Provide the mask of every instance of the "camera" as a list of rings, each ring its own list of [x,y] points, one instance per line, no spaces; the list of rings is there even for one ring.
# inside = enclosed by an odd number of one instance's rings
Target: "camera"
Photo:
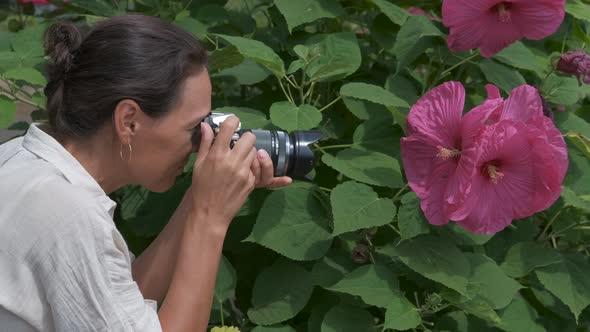
[[[319,140],[322,136],[321,131],[294,131],[290,133],[278,130],[248,129],[242,129],[240,124],[234,133],[232,139],[230,146],[232,147],[245,132],[250,132],[254,134],[256,138],[256,149],[264,149],[269,155],[273,163],[274,172],[274,176],[289,176],[295,179],[305,179],[305,176],[313,169],[315,162],[314,154],[309,145]],[[219,132],[221,123],[234,114],[230,113],[211,112],[203,121],[210,125],[216,136]],[[196,130],[192,138],[192,142],[195,147],[200,145],[201,134],[200,130]],[[200,129],[200,125],[196,128]]]

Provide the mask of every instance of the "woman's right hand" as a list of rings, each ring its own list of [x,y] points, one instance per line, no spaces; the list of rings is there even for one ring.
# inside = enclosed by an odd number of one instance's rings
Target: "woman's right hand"
[[[214,134],[210,126],[205,123],[201,123],[202,138],[193,170],[192,185],[190,189],[192,197],[192,207],[191,212],[199,222],[204,223],[198,227],[211,227],[222,232],[226,232],[230,223],[255,187],[255,176],[251,170],[251,166],[256,155],[255,143],[256,137],[249,132],[242,135],[233,148],[229,148],[232,137],[239,124],[239,119],[232,115],[220,125],[220,131],[213,142]]]

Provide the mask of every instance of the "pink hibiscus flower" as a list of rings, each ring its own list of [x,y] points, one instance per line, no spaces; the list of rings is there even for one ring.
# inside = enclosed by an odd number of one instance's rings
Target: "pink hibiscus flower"
[[[561,185],[567,171],[568,163],[567,148],[562,135],[549,118],[543,115],[543,107],[541,98],[534,87],[524,85],[513,90],[507,100],[502,102],[490,115],[475,144],[478,148],[466,151],[462,159],[469,154],[474,154],[465,160],[476,160],[468,192],[462,198],[461,205],[449,214],[449,218],[457,221],[459,225],[474,233],[496,233],[510,224],[513,219],[521,219],[548,208],[559,198],[562,189]],[[498,101],[499,91],[495,86],[487,85],[488,91],[493,101]]]
[[[32,3],[38,5],[50,5],[52,4],[45,0],[18,0],[19,3]]]
[[[554,33],[559,27],[565,15],[565,0],[509,0],[505,1],[495,0],[444,0],[442,8],[443,24],[451,30],[447,41],[450,51],[463,51],[478,47],[483,57],[491,57],[514,42],[524,37],[533,40],[540,40]]]
[[[476,148],[475,143],[480,131],[489,115],[503,102],[501,98],[488,100],[462,117],[464,105],[465,93],[463,86],[458,82],[446,82],[428,92],[413,105],[408,116],[408,137],[401,138],[401,151],[404,168],[409,185],[421,200],[421,207],[429,223],[436,225],[442,225],[448,223],[450,213],[454,213],[463,202],[465,194],[469,192],[471,174],[474,170],[477,153],[465,153]]]

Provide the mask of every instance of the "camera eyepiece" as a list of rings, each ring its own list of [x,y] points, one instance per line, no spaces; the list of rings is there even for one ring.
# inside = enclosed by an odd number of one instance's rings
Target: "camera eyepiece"
[[[232,139],[232,147],[242,134],[249,131],[253,133],[256,137],[256,149],[265,149],[273,161],[274,176],[289,176],[295,179],[304,179],[307,174],[313,169],[315,162],[314,154],[309,145],[321,139],[322,135],[321,131],[294,131],[289,133],[285,131],[254,129],[241,129],[239,126]],[[213,128],[215,136],[218,133],[220,124],[228,117],[234,114],[229,113],[220,113],[212,112],[202,121],[209,124]],[[201,136],[200,130],[196,130],[193,136],[193,145],[198,147]]]

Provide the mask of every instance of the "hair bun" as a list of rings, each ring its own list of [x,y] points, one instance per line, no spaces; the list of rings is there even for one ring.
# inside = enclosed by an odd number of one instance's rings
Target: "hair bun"
[[[48,72],[50,80],[61,79],[72,67],[75,59],[75,55],[82,41],[82,35],[80,31],[73,23],[67,22],[58,22],[49,27],[45,34],[45,54],[48,61]]]

